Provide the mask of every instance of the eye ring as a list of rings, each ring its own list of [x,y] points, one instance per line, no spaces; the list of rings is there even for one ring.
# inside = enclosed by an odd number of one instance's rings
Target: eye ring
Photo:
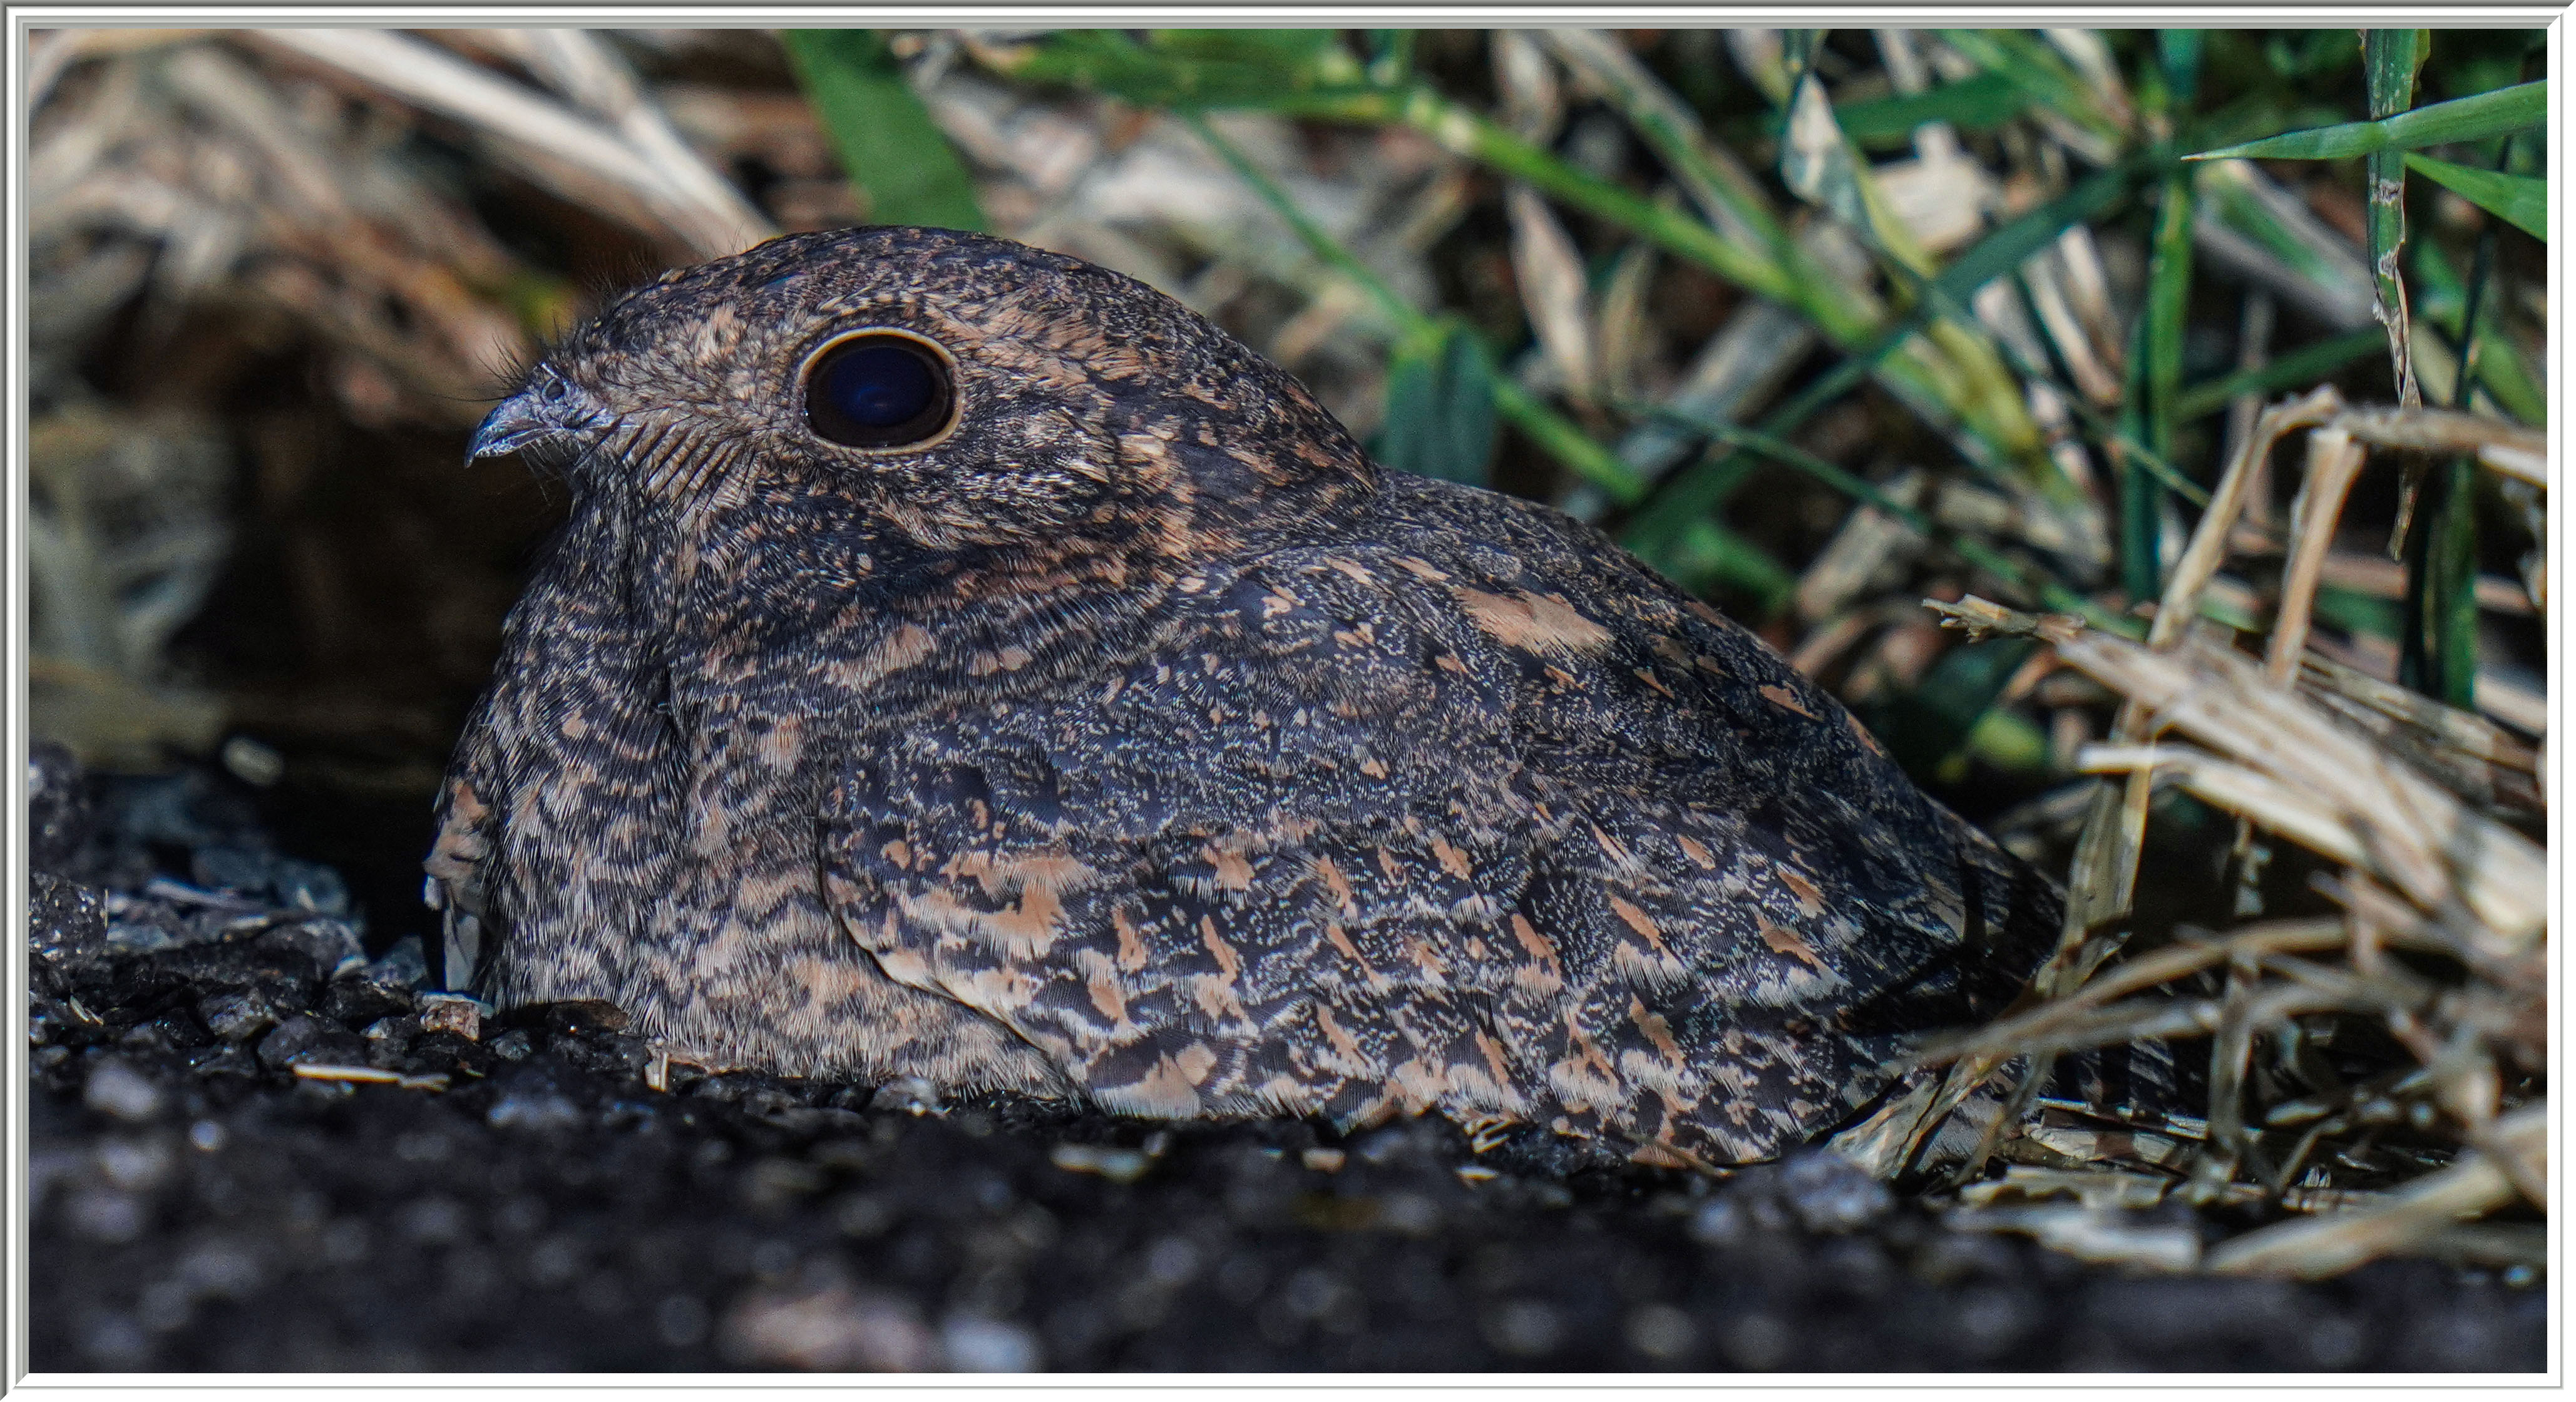
[[[823,344],[808,356],[798,378],[803,412],[808,428],[827,443],[864,452],[914,451],[931,445],[953,430],[959,414],[954,362],[943,346],[910,332],[884,326],[850,330]]]

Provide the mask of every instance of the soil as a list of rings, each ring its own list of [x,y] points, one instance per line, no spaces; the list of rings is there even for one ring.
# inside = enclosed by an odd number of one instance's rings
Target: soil
[[[276,853],[244,796],[211,774],[101,782],[41,749],[32,766],[32,1365],[41,1370],[1674,1370],[2537,1370],[2546,1366],[2546,1291],[2429,1261],[2386,1261],[2323,1283],[2132,1274],[1950,1224],[1937,1201],[1897,1194],[1821,1152],[1716,1180],[1644,1170],[1565,1177],[1477,1153],[1444,1122],[1407,1122],[1349,1138],[1306,1123],[1163,1129],[1026,1102],[925,1103],[916,1093],[664,1068],[605,1006],[554,1007],[496,1019],[425,993],[416,939],[371,952],[338,873]]]

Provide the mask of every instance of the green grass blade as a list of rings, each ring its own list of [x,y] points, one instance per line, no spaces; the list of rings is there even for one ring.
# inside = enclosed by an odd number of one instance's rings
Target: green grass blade
[[[2168,489],[2205,508],[2211,499],[2207,490],[2180,473],[2162,455],[2148,448],[2135,431],[2110,423],[2079,394],[2057,378],[2050,368],[2033,362],[2011,348],[2009,341],[1997,344],[2003,358],[2026,383],[2045,383],[2057,392],[2072,415],[2096,443],[2143,467]],[[1894,266],[1893,271],[1936,311],[1947,311],[1954,319],[1965,320],[1971,315],[1945,287]],[[2041,479],[2043,488],[2055,486],[2073,494],[2075,485],[2059,475]],[[2027,300],[2027,290],[2016,272],[2015,281]]]
[[[1352,280],[1407,337],[1427,342],[1441,334],[1437,323],[1402,299],[1370,269],[1302,211],[1277,183],[1195,114],[1181,118],[1288,225],[1315,256]],[[1487,376],[1494,411],[1539,446],[1621,504],[1633,504],[1645,494],[1643,479],[1612,452],[1507,377],[1496,374]],[[1785,578],[1787,570],[1748,542],[1741,544],[1745,571],[1759,574],[1764,566]],[[1472,335],[1461,328],[1455,335]]]
[[[1811,72],[1815,52],[1828,31],[1815,29],[1793,29],[1779,30],[1782,47],[1783,64],[1789,80],[1790,90],[1793,94],[1799,82]]]
[[[2102,100],[2101,95],[2043,42],[2023,31],[1946,29],[1937,32],[1951,47],[1986,71],[2006,77],[2033,100],[2116,149],[2131,142],[2132,136],[2126,125]]]
[[[1884,494],[1873,484],[1858,475],[1782,440],[1760,431],[1662,406],[1648,406],[1641,412],[1746,449],[1759,456],[1796,469],[1837,490],[1896,519],[1925,535],[1935,534],[1936,528],[1927,515]],[[2021,583],[2019,574],[2007,565],[2002,577]]]
[[[1873,708],[1864,722],[1905,769],[1920,780],[1951,781],[1966,777],[1963,752],[1972,733],[1993,709],[2017,670],[2039,646],[2036,639],[2000,637],[1953,647],[1944,653],[1916,686]]]
[[[1410,336],[1427,338],[1433,334],[1432,320],[1393,291],[1379,276],[1297,206],[1273,180],[1198,116],[1185,114],[1181,119],[1205,145],[1218,154],[1292,230],[1314,256],[1348,278],[1368,296],[1387,319]]]
[[[2441,697],[2450,705],[2475,712],[2479,654],[2479,608],[2476,596],[2478,531],[2475,491],[2477,476],[2473,462],[2463,458],[2449,465],[2451,480],[2444,511],[2437,518],[2431,577],[2438,587],[2431,595],[2435,650],[2442,659]]]
[[[2327,319],[2345,327],[2369,317],[2375,289],[2370,269],[2362,251],[2251,162],[2227,161],[2199,165],[2198,199],[2217,223],[2249,239],[2280,262],[2304,287],[2298,294]]]
[[[1470,159],[1526,182],[1570,207],[1610,220],[1740,286],[1805,313],[1827,338],[1848,349],[1868,342],[1886,320],[1875,304],[1806,257],[1782,231],[1768,248],[1754,248],[1726,237],[1710,224],[1577,168],[1425,87],[1401,94],[1401,119]],[[1908,337],[1870,365],[1894,396],[1943,433],[1966,437],[1969,449],[1997,462],[2039,455],[2041,440],[2024,407],[1991,365],[1979,365],[1973,344],[1907,345]],[[1687,135],[1661,124],[1638,127],[1662,153],[1689,160]],[[1737,206],[1753,227],[1780,228],[1768,209]],[[1711,182],[1723,190],[1727,182],[1712,171]]]
[[[1852,309],[1825,307],[1811,288],[1803,288],[1765,251],[1736,244],[1687,213],[1577,168],[1427,88],[1416,87],[1402,94],[1395,115],[1455,152],[1529,184],[1566,205],[1617,224],[1755,294],[1819,312],[1821,328],[1841,339],[1856,334]]]
[[[2462,709],[2474,710],[2477,663],[2477,608],[2474,590],[2477,545],[2474,464],[2462,458],[2442,464],[2427,472],[2418,513],[2424,517],[2410,539],[2406,555],[2407,583],[2400,647],[2399,681],[2406,686]]]
[[[2074,224],[2099,217],[2127,198],[2138,179],[2156,168],[2149,156],[2140,152],[1993,230],[1930,282],[1931,287],[1958,303],[1965,303],[1982,285],[2011,272]],[[1739,450],[1707,459],[1673,475],[1629,527],[1624,543],[1651,563],[1659,562],[1692,523],[1720,507],[1751,466]],[[1936,297],[1925,297],[1907,314],[1763,419],[1760,431],[1779,439],[1795,431],[1815,413],[1860,385],[1889,354],[1919,331],[1934,309]]]
[[[2177,111],[2187,113],[2197,101],[2199,77],[2205,38],[2205,31],[2189,28],[2168,28],[2155,31],[2157,52],[2170,100]]]
[[[2176,400],[2179,396],[2193,265],[2193,228],[2197,199],[2196,169],[2178,162],[2165,174],[2152,238],[2147,289],[2136,332],[2128,427],[2154,457],[2169,464],[2174,456]],[[2167,501],[2165,484],[2136,454],[2115,453],[2122,468],[2117,552],[2124,586],[2132,600],[2160,597],[2162,590],[2162,532]],[[2148,95],[2178,124],[2189,121],[2189,103],[2196,93],[2203,37],[2198,30],[2160,30],[2157,35],[2157,65]]]
[[[2157,484],[2128,451],[2112,453],[2118,498],[2114,545],[2123,590],[2131,601],[2161,597],[2161,494]],[[2142,309],[2130,328],[2127,365],[2118,425],[2123,440],[2140,441],[2147,435],[2149,362],[2153,353],[2152,317]]]
[[[2314,605],[2314,615],[2317,620],[2348,633],[2396,642],[2405,634],[2403,602],[2328,585],[2319,588]]]
[[[1829,213],[1864,237],[1884,232],[1876,227],[1862,188],[1861,164],[1837,127],[1820,78],[1810,72],[1799,77],[1791,92],[1787,135],[1780,149],[1780,173],[1783,183],[1802,200]]]
[[[2023,590],[2051,609],[2082,614],[2096,625],[2134,636],[2139,631],[2135,621],[2118,617],[2046,576],[2034,578],[2024,567],[1976,539],[1936,523],[1923,512],[1892,499],[1867,480],[1770,434],[1664,406],[1642,407],[1639,412],[1677,424],[1802,473],[1905,524],[1925,537],[1940,540],[1969,564]]]
[[[2474,362],[2476,380],[2508,414],[2534,427],[2547,425],[2547,394],[2519,346],[2501,329],[2496,316],[2482,315],[2476,328],[2477,346]],[[2437,241],[2419,244],[2413,263],[2418,285],[2416,312],[2456,344],[2461,344],[2466,302],[2466,286]]]
[[[2238,97],[2205,114],[2196,127],[2195,143],[2211,143],[2209,149],[2185,158],[2197,160],[2217,160],[2226,149],[2284,132],[2293,133],[2342,123],[2347,114],[2341,107],[2302,98],[2300,94],[2259,91]]]
[[[1385,415],[1369,450],[1386,467],[1422,476],[1485,485],[1497,435],[1493,365],[1480,339],[1457,325],[1443,321],[1430,337],[1408,337],[1397,346],[1387,379]]]
[[[1770,298],[1806,316],[1828,340],[1849,351],[1869,342],[1885,326],[1888,314],[1864,284],[1851,283],[1819,263],[1789,232],[1752,176],[1707,139],[1696,116],[1625,50],[1583,30],[1553,35],[1551,45],[1585,85],[1600,90],[1692,196],[1721,240],[1761,249],[1780,274],[1783,290]],[[1990,462],[2041,458],[2041,441],[2017,386],[2002,371],[1973,321],[1939,327],[1930,338],[1904,342],[1870,368],[1892,395],[1938,430],[1966,437],[1961,451]]]
[[[1108,29],[1058,30],[1030,43],[987,51],[1004,73],[1023,81],[1068,86],[1106,93],[1139,106],[1181,112],[1230,107],[1283,108],[1338,93],[1365,93],[1373,88],[1366,72],[1329,29],[1152,30],[1141,43],[1127,31]]]
[[[1674,580],[1699,593],[1721,586],[1754,596],[1763,617],[1775,613],[1793,597],[1798,578],[1760,548],[1714,521],[1695,522],[1681,544],[1670,573]]]
[[[2119,203],[2143,177],[2160,172],[2160,162],[2151,153],[2141,152],[2074,185],[2061,194],[1991,231],[1934,279],[1945,293],[1964,301],[1991,280],[2006,275],[2053,242],[2073,224],[2099,219]]]
[[[2547,181],[2542,178],[2518,176],[2498,171],[2485,171],[2410,153],[2403,156],[2406,167],[2448,189],[2529,234],[2547,241]]]
[[[2185,159],[2206,160],[2232,157],[2319,160],[2352,157],[2393,150],[2411,150],[2487,139],[2543,124],[2547,115],[2547,81],[2541,80],[2407,111],[2387,118],[2300,131],[2195,154]]]
[[[2142,397],[2134,431],[2157,458],[2171,463],[2193,263],[2192,226],[2196,187],[2190,166],[2179,166],[2165,179],[2153,238],[2147,294],[2138,338],[2142,355],[2135,386]],[[2166,488],[2156,475],[2125,454],[2119,532],[2122,578],[2133,600],[2161,596],[2161,547]]]
[[[1494,405],[1498,415],[1542,449],[1622,505],[1632,505],[1645,495],[1645,484],[1633,468],[1562,415],[1555,412],[1507,376],[1496,375],[1491,382]],[[1786,574],[1786,568],[1748,542],[1741,549],[1758,555],[1769,568]]]
[[[1849,139],[1870,149],[1893,149],[1909,145],[1917,128],[1928,123],[1946,123],[1964,132],[1986,131],[2003,125],[2029,108],[2033,99],[2021,86],[2002,73],[1982,72],[1960,81],[1944,84],[1914,95],[1839,104],[1835,110],[1836,119]]]
[[[1424,469],[1423,462],[1433,454],[1436,435],[1432,424],[1441,403],[1438,356],[1399,343],[1389,358],[1384,391],[1385,404],[1378,429],[1367,444],[1370,455],[1389,468],[1424,475],[1441,475]]]
[[[854,186],[866,197],[869,221],[981,231],[985,226],[966,166],[921,102],[877,32],[863,29],[784,30],[779,34],[799,80]]]
[[[1640,227],[1633,213],[1647,207],[1631,193],[1519,141],[1481,116],[1421,87],[1401,94],[1401,119],[1454,151],[1522,179],[1573,207],[1613,221],[1807,317],[1827,339],[1848,350],[1869,342],[1888,322],[1888,312],[1863,284],[1852,283],[1820,264],[1790,233],[1751,174],[1707,141],[1694,113],[1622,49],[1586,30],[1552,36],[1550,45],[1587,85],[1599,89],[1703,209],[1705,223],[1676,210],[1655,209],[1663,228]],[[2042,457],[2042,441],[2017,388],[1978,344],[1983,334],[1970,325],[1939,327],[1925,339],[1900,341],[1893,352],[1873,362],[1872,371],[1893,397],[1980,462],[1991,464]],[[1720,248],[1766,270],[1768,281],[1752,281],[1713,261]],[[1347,106],[1337,120],[1369,120]]]
[[[1383,86],[1392,85],[1408,80],[1413,73],[1413,52],[1419,31],[1411,29],[1369,30],[1367,36],[1370,48],[1368,75],[1373,83]]]
[[[2478,651],[2476,474],[2473,462],[2464,456],[2434,470],[2430,518],[2407,545],[2406,619],[2400,657],[2400,681],[2461,709],[2474,709]],[[2467,407],[2475,380],[2479,325],[2494,275],[2497,230],[2492,225],[2481,233],[2462,311],[2461,364],[2453,396],[2453,408]]]
[[[1494,387],[1498,376],[1496,366],[1482,339],[1474,334],[1451,334],[1441,363],[1446,399],[1441,423],[1445,433],[1444,478],[1483,485],[1498,439]]]
[[[2174,422],[2187,422],[2224,409],[2235,397],[2245,394],[2269,395],[2285,390],[2312,386],[2385,344],[2384,333],[2372,327],[2287,353],[2256,370],[2241,371],[2184,390],[2174,399]]]
[[[2412,408],[2422,400],[2412,365],[2405,291],[2398,263],[2405,240],[2403,193],[2406,168],[2400,151],[2384,148],[2367,155],[2367,210],[2368,250],[2374,274],[2376,314],[2387,330],[2400,405]],[[2416,76],[2422,57],[2422,31],[2411,29],[2375,29],[2365,32],[2364,47],[2366,85],[2373,119],[2385,119],[2404,112],[2411,106]],[[2401,506],[2398,525],[2402,536],[2407,511]]]
[[[2052,748],[2048,734],[2016,711],[1994,706],[1985,712],[1967,735],[1964,750],[1935,770],[1935,779],[1946,784],[1968,778],[1967,761],[1973,758],[2015,774],[2042,774],[2055,771]]]

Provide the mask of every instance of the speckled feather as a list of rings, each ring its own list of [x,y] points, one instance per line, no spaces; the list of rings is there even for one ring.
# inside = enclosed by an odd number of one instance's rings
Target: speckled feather
[[[480,992],[500,1003],[604,998],[682,1056],[795,1074],[1079,1097],[1145,1117],[1323,1115],[1349,1126],[1433,1110],[1477,1128],[1550,1131],[1598,1155],[1707,1167],[1770,1157],[1851,1117],[1913,1038],[1999,1011],[2054,938],[2060,899],[2047,882],[1920,793],[1842,707],[1753,637],[1553,510],[1475,489],[1382,473],[1296,382],[1169,298],[1112,272],[987,237],[885,228],[786,237],[634,292],[565,343],[495,417],[565,466],[573,515],[508,622],[503,660],[457,752],[429,870]],[[821,441],[803,423],[797,372],[818,345],[870,324],[926,335],[957,361],[958,427],[919,451],[860,452]]]

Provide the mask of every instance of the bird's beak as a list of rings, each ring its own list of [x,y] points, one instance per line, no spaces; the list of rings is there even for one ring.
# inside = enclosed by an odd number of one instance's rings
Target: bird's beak
[[[550,370],[541,369],[526,387],[499,404],[483,420],[468,446],[468,462],[514,453],[524,448],[585,436],[601,424],[602,417],[586,395]]]

